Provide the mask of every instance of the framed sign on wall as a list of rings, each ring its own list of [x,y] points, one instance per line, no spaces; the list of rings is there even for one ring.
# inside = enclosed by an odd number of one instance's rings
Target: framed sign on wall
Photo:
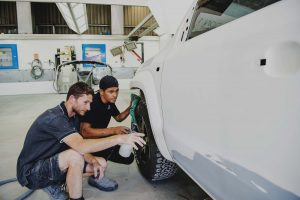
[[[106,63],[106,45],[104,44],[82,44],[82,59],[85,60],[89,60],[101,62]],[[83,67],[92,67],[92,64],[84,64]],[[102,67],[105,65],[97,65],[97,67]]]
[[[0,69],[18,69],[18,62],[17,45],[15,44],[0,44]]]

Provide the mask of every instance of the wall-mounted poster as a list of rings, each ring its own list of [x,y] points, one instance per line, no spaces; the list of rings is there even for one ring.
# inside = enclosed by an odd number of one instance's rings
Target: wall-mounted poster
[[[106,45],[104,44],[82,44],[82,59],[85,60],[89,60],[96,61],[104,63],[106,63]],[[84,64],[83,67],[90,67],[93,65],[91,64]],[[97,65],[97,67],[102,67],[105,65]]]
[[[15,44],[0,44],[0,69],[18,69],[18,60],[17,49],[17,45]]]

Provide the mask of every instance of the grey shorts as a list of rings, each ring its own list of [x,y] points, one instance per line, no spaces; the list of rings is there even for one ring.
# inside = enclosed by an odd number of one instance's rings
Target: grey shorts
[[[29,183],[25,186],[31,189],[38,189],[46,187],[50,185],[54,185],[61,184],[65,183],[66,177],[66,172],[61,171],[59,167],[58,160],[58,154],[55,155],[45,160],[40,160],[34,164],[30,170],[29,175],[26,177]]]

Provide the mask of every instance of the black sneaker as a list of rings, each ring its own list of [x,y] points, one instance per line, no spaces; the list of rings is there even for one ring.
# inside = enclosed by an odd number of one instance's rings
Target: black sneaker
[[[43,192],[44,190],[49,196],[51,200],[66,200],[70,197],[68,197],[68,193],[65,191],[63,186],[61,185],[51,185],[45,188],[43,188]]]
[[[88,184],[99,189],[99,190],[106,191],[113,191],[117,189],[118,187],[118,183],[116,181],[109,179],[105,176],[99,180],[96,179],[90,176],[88,179]]]

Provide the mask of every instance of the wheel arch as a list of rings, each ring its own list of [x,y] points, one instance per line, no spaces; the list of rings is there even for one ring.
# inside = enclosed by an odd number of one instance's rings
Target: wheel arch
[[[154,80],[150,72],[146,71],[140,71],[140,72],[136,74],[132,81],[130,83],[130,88],[133,89],[138,89],[142,91],[144,95],[147,106],[147,109],[151,126],[154,138],[158,148],[163,156],[167,159],[171,161],[173,161],[171,154],[170,154],[166,144],[163,132],[163,121],[161,109],[160,105],[159,100],[158,92],[155,86]]]

